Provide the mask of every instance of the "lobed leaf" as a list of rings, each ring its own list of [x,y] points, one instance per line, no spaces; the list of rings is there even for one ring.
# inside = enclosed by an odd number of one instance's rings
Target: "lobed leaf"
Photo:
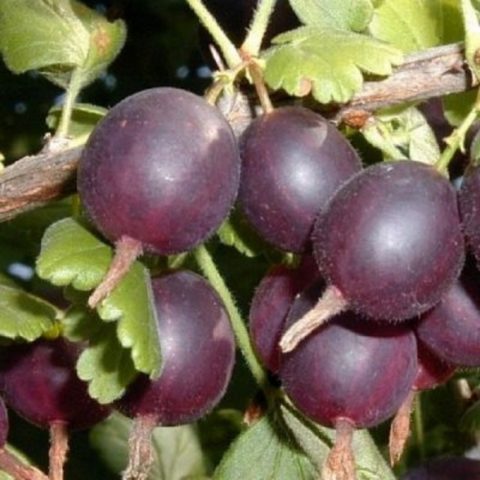
[[[373,12],[373,6],[371,0],[290,0],[291,6],[303,24],[310,25],[322,28],[328,28],[359,32],[365,30],[372,18]]]
[[[310,93],[321,103],[337,102],[342,103],[347,102],[363,86],[363,74],[387,75],[391,73],[393,65],[401,64],[403,56],[399,50],[391,46],[369,36],[345,31],[307,27],[302,27],[276,37],[276,46],[266,52],[266,59],[265,79],[269,86],[275,90],[282,89],[295,96],[304,96]]]
[[[200,444],[196,430],[193,424],[175,427],[158,427],[154,430],[152,441],[156,454],[154,463],[148,479],[153,480],[184,480],[202,477],[205,473],[205,467]],[[128,453],[128,438],[133,422],[116,412],[105,421],[93,428],[90,435],[91,443],[102,459],[112,472],[119,474],[127,467]]]
[[[389,43],[400,49],[405,53],[415,52],[442,44],[444,23],[443,18],[443,1],[407,0],[384,0],[375,10],[372,21],[369,26],[369,31],[374,37]]]
[[[32,341],[40,337],[47,332],[54,328],[59,312],[54,306],[42,299],[28,293],[19,288],[5,282],[1,280],[0,285],[0,336],[12,339],[23,339],[28,341]]]
[[[362,133],[368,142],[381,150],[386,161],[405,159],[410,159],[431,165],[435,164],[440,157],[440,150],[433,131],[422,113],[413,107],[379,113],[362,128]]]
[[[104,322],[115,322],[117,344],[115,351],[119,362],[121,358],[120,353],[120,346],[129,349],[135,369],[153,377],[159,374],[161,362],[156,316],[152,295],[149,273],[142,264],[136,261],[127,274],[109,296],[97,308],[98,315]],[[99,284],[108,269],[112,256],[112,250],[71,217],[59,221],[49,227],[46,231],[42,241],[40,254],[37,260],[37,272],[40,277],[58,286],[70,286],[77,290],[84,291],[91,290]],[[102,351],[115,349],[113,345],[105,340],[97,347],[97,355],[103,355]],[[89,376],[84,369],[84,377]]]

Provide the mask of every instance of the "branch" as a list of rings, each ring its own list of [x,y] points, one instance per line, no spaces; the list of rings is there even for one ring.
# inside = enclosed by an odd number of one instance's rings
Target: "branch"
[[[0,175],[0,221],[8,220],[19,214],[42,206],[53,200],[62,198],[76,191],[75,182],[76,170],[82,147],[77,147],[72,149],[54,153],[49,152],[41,153],[37,155],[24,157],[5,169]]]
[[[379,109],[409,102],[418,102],[431,98],[466,91],[477,85],[468,69],[464,55],[464,48],[462,44],[453,44],[430,49],[408,56],[403,64],[396,69],[392,75],[384,80],[366,82],[360,92],[354,96],[350,102],[341,107],[334,117],[335,121],[348,123],[359,114],[367,115]]]
[[[453,44],[434,48],[414,54],[406,58],[405,62],[395,70],[391,76],[383,80],[365,82],[363,89],[349,102],[334,112],[332,119],[338,123],[345,123],[359,127],[377,109],[409,102],[418,102],[434,97],[465,91],[477,85],[473,80],[465,61],[463,45]],[[81,151],[81,147],[57,153],[44,153],[34,156],[25,157],[5,169],[0,175],[0,221],[8,220],[19,214],[44,205],[51,201],[75,192],[75,173]],[[254,110],[242,94],[221,103],[220,107],[231,124],[235,132],[239,134],[245,129],[254,115]]]

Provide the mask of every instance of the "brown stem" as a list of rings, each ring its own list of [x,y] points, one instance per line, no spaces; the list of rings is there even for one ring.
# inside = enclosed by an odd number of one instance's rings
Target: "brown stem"
[[[282,337],[279,344],[283,353],[289,352],[295,349],[298,344],[329,319],[345,310],[348,304],[340,291],[333,285],[327,287],[323,294],[315,306],[302,317],[289,327]]]
[[[16,480],[48,480],[48,477],[41,471],[25,464],[18,458],[2,447],[0,450],[0,469],[8,474]]]
[[[49,480],[63,480],[64,476],[64,465],[66,460],[69,447],[69,438],[67,426],[64,422],[53,422],[50,427],[50,438],[49,461]]]
[[[339,419],[336,424],[336,436],[335,443],[328,455],[322,470],[322,480],[356,480],[355,463],[352,447],[352,440],[354,429],[350,422],[344,419]]]
[[[248,70],[250,74],[254,84],[257,94],[259,100],[263,110],[264,114],[271,113],[274,109],[273,105],[270,98],[268,91],[263,78],[263,72],[257,62],[252,58],[248,64]]]
[[[410,433],[410,419],[416,394],[414,390],[411,390],[397,412],[391,424],[389,439],[389,450],[390,464],[393,466],[400,460]]]
[[[127,467],[122,476],[122,480],[145,480],[147,479],[153,463],[155,459],[155,455],[152,446],[152,437],[153,431],[157,424],[156,416],[140,416],[135,419],[133,425],[129,440],[129,462]]]
[[[113,259],[107,272],[101,283],[95,289],[88,300],[89,307],[94,308],[104,299],[110,294],[126,274],[132,265],[142,252],[142,243],[127,236],[122,236],[115,244],[115,251]]]
[[[338,123],[344,122],[360,128],[372,113],[378,109],[409,102],[416,102],[453,93],[469,90],[477,85],[477,81],[473,79],[466,64],[463,44],[453,44],[433,48],[408,56],[403,64],[394,70],[391,76],[383,80],[366,82],[361,90],[346,104],[331,112],[333,120]],[[8,220],[23,212],[42,206],[53,200],[61,198],[75,191],[75,172],[81,151],[80,147],[58,153],[46,152],[39,155],[26,157],[7,167],[0,175],[0,221]],[[243,114],[229,119],[235,131],[242,129],[236,129],[236,122],[249,123]],[[254,108],[243,110],[250,113],[252,119]]]

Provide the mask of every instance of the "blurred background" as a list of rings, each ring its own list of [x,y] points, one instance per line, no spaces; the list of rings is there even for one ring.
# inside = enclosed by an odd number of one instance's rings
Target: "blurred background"
[[[211,74],[200,53],[197,39],[198,21],[184,0],[121,0],[101,1],[83,0],[85,4],[96,9],[111,18],[124,18],[128,28],[126,44],[118,57],[102,77],[82,91],[79,101],[109,107],[130,94],[143,89],[164,85],[175,86],[199,93],[207,86]],[[14,76],[0,60],[0,150],[9,162],[28,153],[32,153],[40,148],[42,138],[47,130],[45,118],[50,108],[62,100],[62,91],[34,72]]]

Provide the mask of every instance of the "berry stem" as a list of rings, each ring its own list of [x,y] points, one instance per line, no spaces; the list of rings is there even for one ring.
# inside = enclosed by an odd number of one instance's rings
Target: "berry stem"
[[[340,291],[334,286],[328,286],[314,307],[301,318],[288,328],[282,337],[279,344],[282,352],[286,353],[295,349],[298,344],[326,321],[332,317],[340,313],[346,309],[348,304]]]
[[[0,448],[0,469],[12,477],[17,480],[48,480],[48,477],[41,471],[33,467],[26,465],[18,458],[4,448]]]
[[[406,398],[400,407],[391,424],[389,439],[389,454],[391,467],[393,466],[400,460],[410,433],[410,419],[414,404],[416,395],[415,391],[411,390]]]
[[[49,461],[49,480],[63,480],[64,476],[64,467],[69,447],[69,438],[66,424],[62,422],[54,422],[50,425],[50,438]]]
[[[446,174],[449,164],[457,150],[460,148],[461,152],[465,150],[464,145],[465,137],[468,131],[477,118],[480,112],[480,89],[477,93],[476,100],[472,108],[459,127],[455,129],[451,135],[445,139],[447,146],[442,153],[440,158],[435,165],[435,168],[440,172]]]
[[[201,0],[187,0],[187,2],[213,38],[221,50],[224,57],[229,67],[233,69],[240,63],[242,62],[241,58],[235,46],[226,35],[215,19],[204,5]]]
[[[249,28],[248,33],[240,49],[251,56],[258,56],[263,38],[267,29],[268,23],[275,6],[276,0],[260,0]]]
[[[113,259],[105,276],[101,282],[92,293],[88,300],[89,307],[93,309],[112,292],[126,274],[132,265],[142,252],[142,245],[139,241],[127,236],[122,236],[115,244],[115,251]]]
[[[355,465],[355,461],[352,448],[352,441],[354,429],[350,422],[344,419],[339,419],[336,423],[336,436],[335,443],[328,455],[323,468],[322,475],[322,480],[356,480]]]
[[[269,384],[267,374],[259,362],[253,349],[247,329],[233,298],[233,297],[220,273],[217,268],[210,253],[203,244],[194,250],[194,256],[201,270],[220,296],[224,303],[228,313],[233,331],[237,342],[248,366],[259,387],[267,393],[269,390]]]
[[[263,78],[263,72],[259,64],[254,60],[256,59],[251,59],[248,65],[248,71],[250,74],[254,84],[260,103],[265,114],[271,113],[274,109],[273,105],[269,96],[269,94]]]
[[[133,427],[130,434],[129,441],[129,463],[122,475],[122,480],[147,480],[155,457],[152,445],[152,439],[153,431],[157,424],[157,420],[155,416],[151,415],[143,415],[137,417],[133,423]]]

